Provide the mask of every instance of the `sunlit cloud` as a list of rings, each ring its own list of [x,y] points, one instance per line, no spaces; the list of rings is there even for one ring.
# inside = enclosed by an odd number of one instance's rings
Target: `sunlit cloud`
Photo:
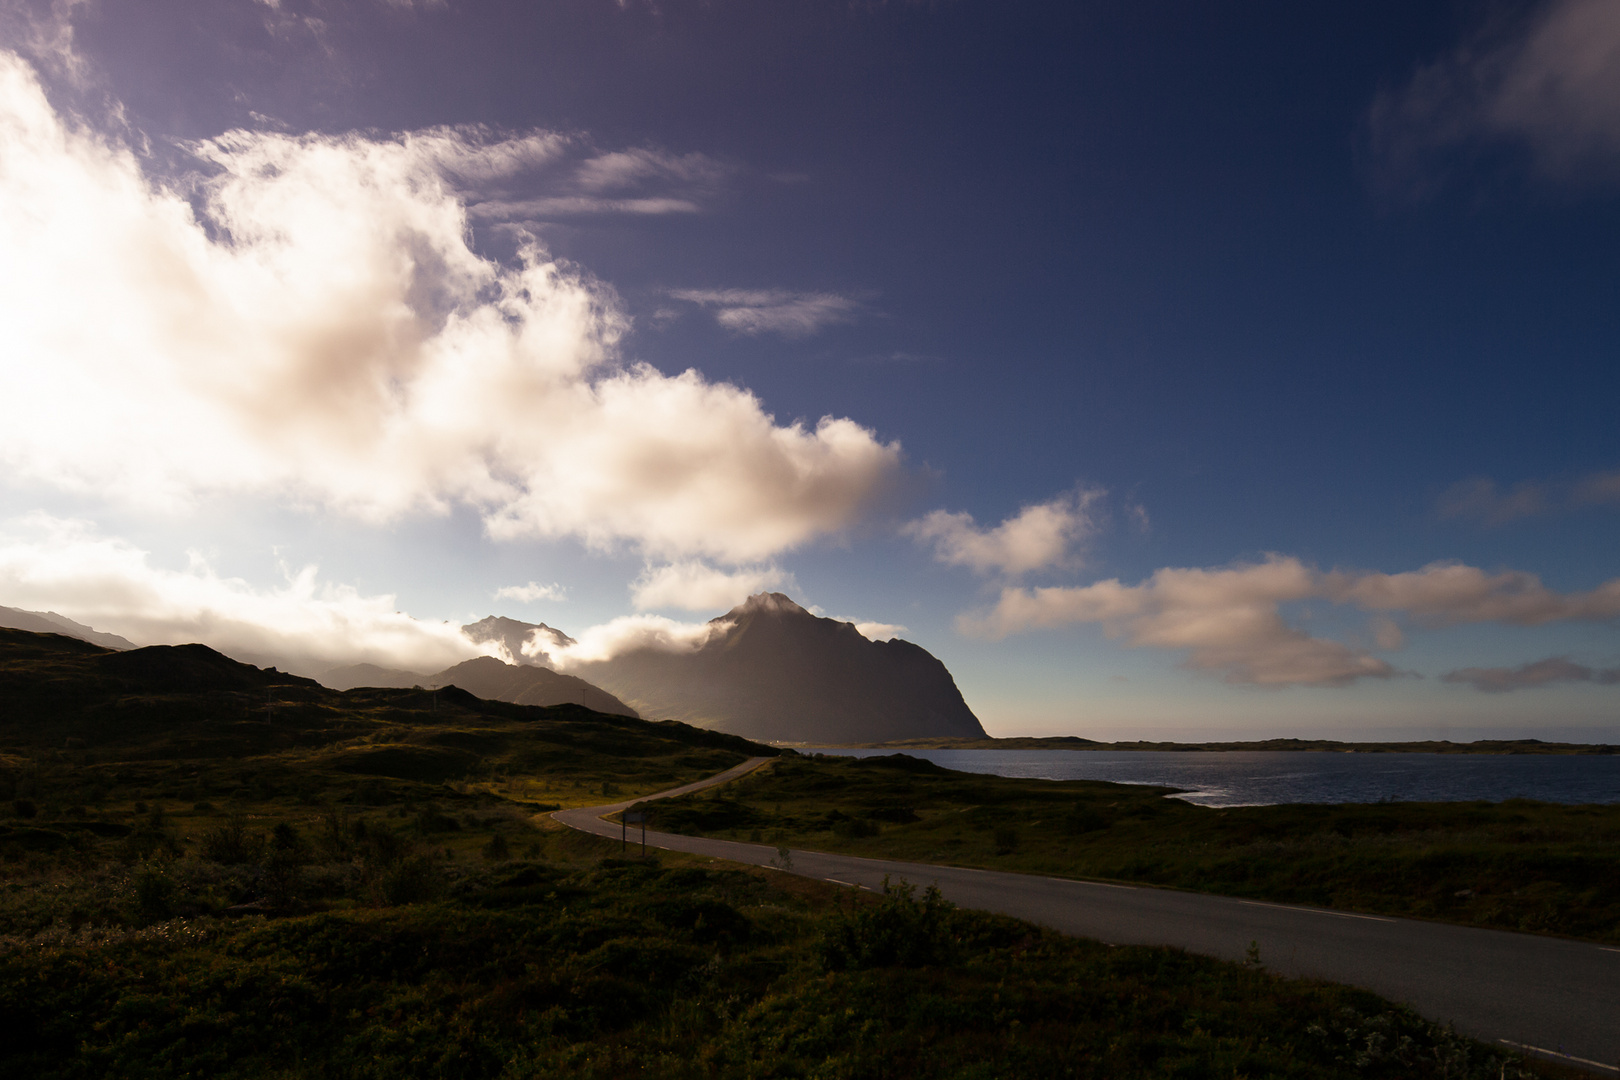
[[[1572,482],[1536,479],[1520,481],[1505,490],[1489,477],[1473,477],[1454,484],[1440,495],[1436,502],[1436,512],[1441,518],[1476,521],[1487,526],[1500,526],[1520,519],[1590,506],[1620,503],[1620,469],[1588,474]]]
[[[697,560],[688,560],[661,566],[650,566],[631,586],[633,604],[639,611],[675,608],[693,611],[730,609],[751,595],[766,590],[797,587],[792,575],[773,565],[744,567],[729,571],[719,569]]]
[[[200,554],[193,554],[186,570],[171,570],[152,565],[149,553],[123,540],[100,535],[89,523],[36,514],[9,524],[0,535],[0,593],[12,606],[49,607],[101,631],[121,634],[139,645],[202,642],[237,658],[312,675],[338,664],[367,663],[410,670],[435,671],[484,652],[451,624],[420,621],[398,611],[393,595],[364,595],[350,587],[321,582],[315,565],[285,569],[283,586],[259,588],[243,580],[219,575]]]
[[[644,649],[678,654],[693,652],[730,629],[732,623],[720,621],[685,623],[652,614],[636,614],[615,618],[607,623],[592,627],[578,635],[577,644],[542,650],[545,660],[560,671],[611,659],[624,653]]]
[[[523,585],[502,586],[493,593],[493,598],[497,600],[507,599],[522,603],[534,603],[544,601],[561,601],[566,599],[566,589],[558,583],[542,584],[531,581]]]
[[[1620,684],[1620,668],[1595,669],[1558,656],[1512,668],[1500,667],[1484,668],[1472,667],[1451,671],[1440,677],[1443,682],[1467,684],[1482,692],[1502,693],[1525,689],[1545,688],[1561,683],[1594,683],[1606,685]]]
[[[555,143],[535,133],[504,142],[478,130],[438,129],[391,138],[235,131],[190,147],[206,172],[165,182],[148,177],[129,148],[59,117],[26,62],[0,52],[0,142],[7,150],[0,182],[0,461],[13,478],[180,513],[217,494],[247,492],[376,522],[473,506],[495,539],[575,537],[598,549],[627,543],[653,557],[752,563],[854,524],[900,477],[900,447],[847,418],[779,424],[747,389],[618,361],[617,344],[629,325],[614,291],[527,240],[510,265],[485,258],[468,245],[468,214],[457,176],[492,178],[548,160]]]
[[[969,513],[937,510],[903,527],[902,533],[933,547],[935,559],[946,564],[966,566],[981,574],[999,573],[1015,576],[1039,570],[1075,565],[1075,547],[1097,529],[1091,507],[1106,493],[1092,488],[1047,502],[1023,507],[1018,513],[992,528],[980,527]]]
[[[854,299],[836,294],[742,289],[702,290],[682,289],[670,291],[669,296],[712,310],[716,321],[725,328],[743,335],[774,333],[791,339],[809,336],[828,326],[853,321],[863,307]]]
[[[1185,651],[1190,668],[1220,673],[1228,682],[1272,686],[1303,685],[1342,686],[1363,678],[1389,678],[1396,669],[1367,650],[1311,635],[1285,620],[1281,605],[1316,599],[1377,614],[1368,627],[1380,649],[1399,648],[1403,637],[1393,615],[1427,627],[1490,622],[1527,627],[1565,620],[1602,621],[1620,616],[1620,578],[1589,592],[1564,594],[1548,590],[1534,574],[1509,571],[1491,574],[1469,566],[1443,563],[1400,574],[1316,570],[1291,557],[1272,555],[1262,563],[1215,569],[1164,568],[1137,586],[1109,580],[1078,587],[1006,588],[991,611],[960,616],[957,628],[967,635],[993,639],[1044,628],[1096,623],[1109,635],[1133,645]]]

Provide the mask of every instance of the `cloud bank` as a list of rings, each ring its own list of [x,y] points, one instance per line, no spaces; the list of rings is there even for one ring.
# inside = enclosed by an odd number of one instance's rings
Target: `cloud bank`
[[[1589,592],[1564,594],[1547,589],[1534,574],[1510,571],[1493,574],[1466,565],[1441,563],[1406,573],[1319,571],[1294,558],[1272,555],[1262,563],[1219,569],[1164,568],[1134,587],[1112,579],[1081,587],[1006,588],[991,611],[958,618],[960,632],[992,640],[1037,629],[1090,623],[1132,645],[1185,650],[1190,668],[1222,674],[1227,682],[1269,686],[1342,686],[1364,678],[1390,678],[1396,670],[1365,649],[1310,635],[1285,621],[1280,605],[1318,599],[1376,614],[1369,630],[1380,648],[1399,647],[1401,635],[1391,615],[1428,627],[1487,622],[1530,627],[1563,620],[1606,620],[1620,616],[1620,578]]]
[[[980,528],[969,513],[937,510],[903,527],[903,533],[923,543],[932,545],[936,560],[947,564],[966,566],[981,574],[1000,573],[1016,576],[1034,571],[1073,564],[1072,548],[1097,529],[1089,507],[1105,494],[1099,490],[1086,490],[1048,502],[1027,506],[992,529]]]
[[[377,521],[471,505],[496,539],[575,537],[596,548],[628,543],[653,557],[755,562],[851,525],[900,475],[900,448],[847,418],[779,424],[746,389],[618,362],[616,346],[630,325],[611,290],[527,240],[512,265],[489,260],[471,247],[463,180],[485,186],[556,151],[545,133],[505,141],[476,130],[438,129],[385,138],[234,131],[190,147],[200,172],[166,183],[149,178],[131,149],[58,116],[26,61],[0,51],[0,462],[13,477],[177,512],[217,494],[243,491]],[[639,165],[609,162],[597,168],[604,189]]]
[[[524,585],[503,586],[497,589],[493,595],[496,600],[509,599],[522,603],[533,603],[543,601],[561,601],[566,599],[566,588],[556,583],[544,585],[531,581]]]
[[[320,583],[314,565],[288,573],[284,588],[258,589],[239,579],[219,576],[200,555],[193,554],[187,570],[170,570],[151,565],[148,553],[122,540],[100,536],[86,523],[34,514],[0,534],[0,593],[21,606],[53,606],[77,621],[125,636],[140,645],[203,642],[234,657],[261,664],[275,663],[309,676],[339,664],[368,663],[420,671],[436,671],[487,651],[465,638],[456,626],[419,621],[399,612],[393,595],[363,596],[352,588]]]
[[[1470,667],[1449,672],[1441,676],[1441,681],[1471,685],[1477,690],[1488,693],[1502,693],[1525,689],[1544,688],[1558,683],[1579,682],[1593,682],[1606,685],[1620,684],[1620,668],[1596,669],[1570,661],[1566,658],[1554,657],[1511,668],[1500,667],[1488,668]]]
[[[1444,519],[1472,520],[1493,528],[1516,520],[1562,510],[1593,506],[1620,504],[1620,470],[1589,473],[1570,484],[1544,480],[1523,480],[1504,490],[1490,477],[1474,477],[1458,482],[1441,494],[1436,504],[1437,514]]]

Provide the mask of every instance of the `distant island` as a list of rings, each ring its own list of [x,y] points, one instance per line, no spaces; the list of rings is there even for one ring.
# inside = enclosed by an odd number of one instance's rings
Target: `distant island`
[[[1620,752],[1620,745],[1549,742],[1536,739],[1483,740],[1461,743],[1446,740],[1370,742],[1284,738],[1249,741],[1169,742],[1141,741],[1104,742],[1072,736],[1045,737],[971,738],[921,738],[872,743],[841,743],[837,748],[860,749],[938,749],[1210,752],[1261,751],[1303,751],[1353,753],[1424,753],[1447,754],[1612,754]],[[809,744],[778,744],[801,747]]]

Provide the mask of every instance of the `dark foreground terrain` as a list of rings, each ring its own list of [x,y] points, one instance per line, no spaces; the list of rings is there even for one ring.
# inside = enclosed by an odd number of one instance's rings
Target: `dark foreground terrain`
[[[648,806],[656,829],[886,858],[1048,875],[1137,882],[1270,901],[1298,903],[1620,943],[1620,805],[1571,806],[1530,802],[1320,805],[1208,808],[1162,797],[1169,789],[1085,781],[1025,780],[955,772],[903,755],[862,759],[792,755],[726,787]]]
[[[681,725],[485,702],[455,692],[337,691],[241,665],[200,648],[109,653],[67,639],[17,633],[0,642],[0,1077],[989,1077],[993,1076],[1508,1077],[1554,1073],[1448,1031],[1365,993],[1160,949],[1108,947],[950,906],[900,887],[881,897],[765,871],[666,856],[663,863],[620,859],[618,845],[556,827],[545,810],[652,791],[723,770],[764,748]]]

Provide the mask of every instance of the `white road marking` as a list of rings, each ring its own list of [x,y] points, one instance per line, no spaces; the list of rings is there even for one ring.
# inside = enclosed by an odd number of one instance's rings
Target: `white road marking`
[[[1587,1059],[1505,1039],[1498,1039],[1500,1043],[1558,1059],[1576,1062],[1589,1066],[1620,1073],[1620,1066],[1609,1065]]]
[[[1236,902],[1248,906],[1256,906],[1336,917],[1358,919],[1390,923],[1398,920],[1390,918],[1379,917],[1361,914],[1299,907],[1241,900]]]
[[[854,888],[859,886],[854,883],[831,878],[826,878],[825,881],[844,886]]]
[[[1620,948],[1605,947],[1599,946],[1600,951],[1606,951],[1611,952],[1620,953]]]

